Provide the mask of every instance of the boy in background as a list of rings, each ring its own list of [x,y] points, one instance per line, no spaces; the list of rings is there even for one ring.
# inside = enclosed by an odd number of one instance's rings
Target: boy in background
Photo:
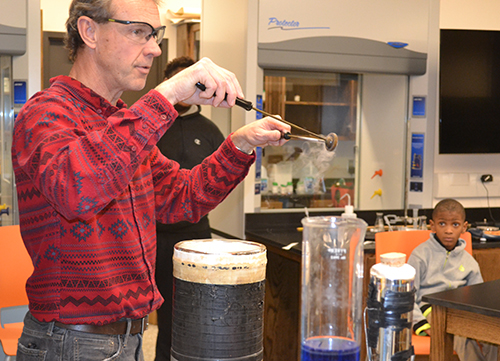
[[[430,321],[432,308],[429,304],[422,302],[422,297],[427,294],[435,293],[464,286],[476,284],[483,282],[478,263],[465,249],[466,242],[460,238],[461,233],[467,231],[467,224],[465,210],[461,203],[453,199],[444,199],[435,206],[430,223],[432,232],[428,240],[415,248],[407,261],[416,269],[415,284],[416,292],[413,316],[413,329],[416,335],[432,335]],[[479,343],[475,340],[454,336],[454,349],[461,361],[486,360],[497,360],[497,348],[487,344]]]

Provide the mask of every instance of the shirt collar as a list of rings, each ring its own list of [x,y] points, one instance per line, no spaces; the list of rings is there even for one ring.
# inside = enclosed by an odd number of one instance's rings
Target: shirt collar
[[[84,101],[90,106],[96,109],[101,109],[102,114],[106,114],[113,113],[123,108],[126,108],[127,106],[120,98],[115,106],[111,104],[111,103],[91,89],[89,88],[79,81],[69,76],[62,75],[50,79],[50,86],[59,86],[67,88],[71,92]]]
[[[432,234],[434,238],[439,244],[441,246],[448,252],[451,252],[458,248],[462,246],[462,240],[459,238],[457,242],[452,250],[449,250],[444,246],[435,233],[432,233]]]

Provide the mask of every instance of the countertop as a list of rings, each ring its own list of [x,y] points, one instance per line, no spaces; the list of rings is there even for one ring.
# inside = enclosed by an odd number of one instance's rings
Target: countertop
[[[473,312],[489,316],[500,317],[500,304],[498,301],[500,298],[500,279],[475,285],[461,287],[457,289],[444,291],[430,295],[423,296],[423,300],[432,304]]]
[[[288,252],[292,255],[300,257],[302,252],[302,232],[295,229],[266,228],[268,229],[252,230],[246,230],[246,238],[249,240],[259,242],[269,247],[269,246],[281,249],[284,251]],[[374,241],[365,237],[365,243],[364,247],[365,253],[375,253]],[[369,232],[366,236],[370,236]]]
[[[289,254],[290,258],[300,259],[302,246],[302,231],[297,230],[298,227],[302,227],[301,220],[304,216],[291,214],[286,215],[280,214],[247,214],[246,223],[246,239],[253,241],[259,242],[269,247],[282,250],[284,255]],[[365,241],[364,250],[366,254],[375,253],[375,248],[374,244],[375,232],[368,230],[365,236]],[[473,249],[477,249],[500,248],[500,241],[487,240],[485,243],[473,238]],[[326,214],[316,214],[320,216]]]

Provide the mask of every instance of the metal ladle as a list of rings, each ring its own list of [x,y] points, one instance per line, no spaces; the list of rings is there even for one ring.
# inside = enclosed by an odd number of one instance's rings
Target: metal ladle
[[[279,117],[266,112],[262,110],[258,109],[253,106],[252,102],[240,98],[236,98],[236,105],[237,105],[248,111],[253,110],[258,112],[266,116],[270,117],[287,124],[293,127],[311,135],[311,137],[305,136],[294,135],[290,133],[286,133],[282,134],[282,138],[287,139],[298,139],[308,141],[320,142],[324,142],[325,146],[328,151],[333,151],[336,147],[338,143],[338,136],[334,133],[330,133],[326,136],[319,134],[315,133]],[[206,89],[205,85],[200,82],[196,83],[196,87],[203,91],[207,90]]]

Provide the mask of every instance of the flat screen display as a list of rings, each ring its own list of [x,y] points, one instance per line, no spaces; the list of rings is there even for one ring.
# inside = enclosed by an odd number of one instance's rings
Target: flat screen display
[[[500,153],[500,31],[466,30],[448,30],[442,29],[440,39],[440,112],[439,135],[439,153],[444,154],[463,154]]]

